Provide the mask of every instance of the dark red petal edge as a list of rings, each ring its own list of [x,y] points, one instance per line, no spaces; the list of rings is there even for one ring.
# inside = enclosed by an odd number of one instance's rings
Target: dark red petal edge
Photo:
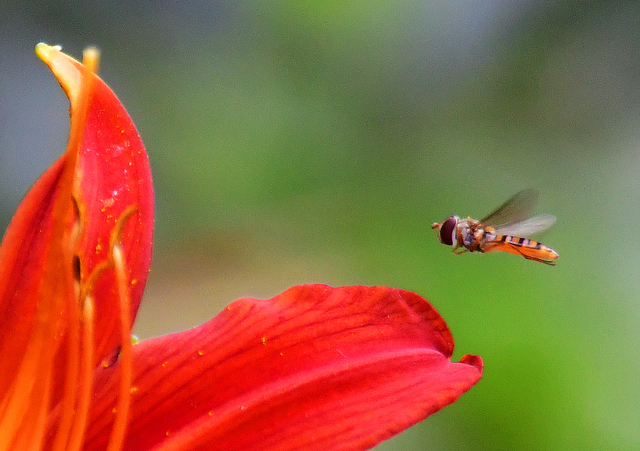
[[[482,359],[466,355],[461,363],[450,363],[453,341],[444,321],[427,301],[414,293],[385,287],[351,287],[333,288],[323,285],[296,286],[269,300],[242,299],[231,304],[213,320],[193,330],[144,342],[134,347],[134,392],[131,416],[125,450],[163,449],[287,450],[366,449],[416,423],[454,401],[482,377]],[[118,365],[99,371],[96,382],[96,395],[85,450],[103,450],[110,430]]]

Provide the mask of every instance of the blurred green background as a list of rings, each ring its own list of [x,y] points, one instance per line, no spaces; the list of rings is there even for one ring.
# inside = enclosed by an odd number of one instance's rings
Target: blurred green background
[[[66,52],[79,58],[84,47],[94,43],[102,49],[101,74],[129,110],[148,146],[157,194],[156,245],[151,275],[135,329],[142,338],[183,330],[207,321],[229,302],[243,296],[270,297],[297,283],[388,285],[413,290],[427,297],[447,320],[456,341],[456,359],[469,352],[484,357],[485,377],[457,402],[378,448],[382,450],[640,450],[640,321],[638,225],[640,221],[640,2],[611,2],[302,1],[14,2],[0,2],[0,213],[3,229],[30,183],[64,150],[68,130],[67,101],[46,67],[33,54],[35,43],[61,44]],[[555,269],[508,254],[453,256],[429,227],[453,213],[482,217],[521,188],[536,187],[541,193],[539,211],[557,215],[557,225],[539,239],[561,253]]]

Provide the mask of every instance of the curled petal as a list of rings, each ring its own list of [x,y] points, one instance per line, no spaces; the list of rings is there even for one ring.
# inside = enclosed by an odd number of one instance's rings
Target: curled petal
[[[270,300],[242,299],[231,304],[213,320],[193,330],[140,343],[134,347],[134,375],[132,413],[125,449],[220,449],[231,450],[366,449],[416,423],[454,401],[481,378],[482,359],[466,355],[459,364],[450,362],[453,346],[451,335],[444,321],[427,301],[414,293],[385,287],[353,287],[333,288],[323,285],[295,286]],[[117,366],[98,370],[95,403],[87,436],[86,450],[102,449],[109,433],[114,403],[113,387],[117,384]]]
[[[66,158],[71,158],[72,153],[77,152],[74,177],[74,199],[78,210],[81,236],[76,253],[79,259],[81,280],[86,283],[97,265],[107,259],[110,237],[117,221],[128,207],[134,206],[136,211],[123,227],[120,237],[130,271],[129,282],[130,287],[132,320],[135,316],[143,292],[151,261],[154,205],[151,174],[147,155],[140,137],[131,119],[115,95],[97,75],[91,74],[93,82],[91,98],[88,102],[86,114],[78,114],[82,104],[81,84],[83,72],[82,64],[55,48],[40,43],[36,49],[38,54],[50,68],[70,100],[71,134]],[[103,360],[116,350],[120,340],[117,300],[118,289],[113,270],[108,268],[96,281],[94,287],[89,287],[95,296],[96,310],[96,360]],[[78,148],[73,147],[77,141]]]

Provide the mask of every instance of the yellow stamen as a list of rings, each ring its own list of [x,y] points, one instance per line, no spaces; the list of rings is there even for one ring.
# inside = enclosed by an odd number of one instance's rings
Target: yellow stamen
[[[126,263],[120,245],[114,244],[112,252],[114,265],[119,291],[120,311],[121,329],[122,335],[120,356],[119,361],[121,373],[120,376],[120,386],[118,402],[112,433],[107,451],[116,451],[121,449],[124,441],[130,405],[132,376],[132,347],[130,339],[131,322],[130,317],[130,301]]]

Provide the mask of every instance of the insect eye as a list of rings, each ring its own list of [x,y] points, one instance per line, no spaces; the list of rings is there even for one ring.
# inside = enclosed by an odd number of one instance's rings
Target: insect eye
[[[456,241],[456,232],[457,218],[453,216],[443,222],[439,232],[439,237],[442,244],[449,245],[453,245]]]

